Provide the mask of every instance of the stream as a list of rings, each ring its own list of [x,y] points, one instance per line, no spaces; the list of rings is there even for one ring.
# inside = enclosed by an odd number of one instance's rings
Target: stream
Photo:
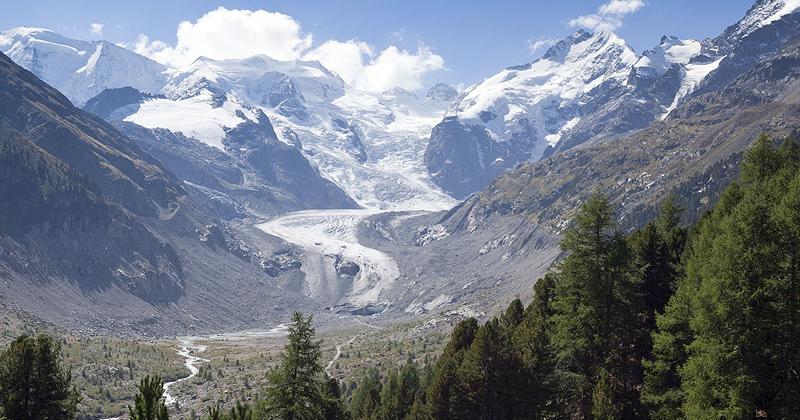
[[[196,353],[202,353],[208,348],[203,345],[199,345],[195,344],[195,339],[191,337],[180,338],[181,348],[176,352],[185,359],[185,363],[184,364],[190,373],[188,376],[169,382],[164,383],[164,396],[166,405],[173,405],[178,401],[170,392],[170,388],[178,383],[186,381],[196,376],[199,371],[199,364],[206,362],[210,360],[193,355]]]

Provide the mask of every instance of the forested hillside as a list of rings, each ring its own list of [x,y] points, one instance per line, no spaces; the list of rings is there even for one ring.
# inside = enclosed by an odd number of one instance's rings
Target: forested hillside
[[[577,418],[581,419],[650,418],[791,418],[800,401],[800,253],[800,145],[788,138],[777,144],[763,135],[746,154],[739,179],[727,188],[720,202],[695,225],[687,229],[679,225],[681,211],[670,197],[662,203],[658,218],[630,235],[623,235],[615,224],[614,210],[605,197],[598,194],[583,204],[572,226],[565,233],[561,246],[566,256],[543,278],[535,282],[533,300],[526,308],[518,298],[502,314],[479,326],[474,318],[457,325],[442,355],[432,367],[409,364],[397,373],[366,372],[350,399],[351,414],[358,419],[434,418],[438,419]]]

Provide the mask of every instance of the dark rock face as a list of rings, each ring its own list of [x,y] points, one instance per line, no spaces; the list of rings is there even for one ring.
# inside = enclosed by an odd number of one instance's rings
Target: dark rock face
[[[276,277],[285,272],[292,270],[296,270],[301,268],[302,264],[299,258],[299,253],[295,250],[280,250],[274,253],[268,258],[261,261],[260,264],[261,268],[271,277]]]
[[[719,67],[704,80],[695,92],[695,96],[722,89],[739,76],[761,61],[781,50],[783,46],[800,35],[800,11],[796,11],[769,25],[756,30],[744,37],[740,38],[735,31],[736,25],[730,27],[720,36],[704,46],[706,50],[711,50],[726,56],[720,63]]]
[[[246,121],[227,131],[224,143],[241,166],[252,169],[266,184],[277,188],[292,200],[288,203],[297,208],[356,208],[356,204],[336,185],[322,177],[319,173],[297,149],[279,141],[267,116],[258,110],[258,122]]]
[[[105,120],[111,119],[112,112],[125,108],[129,109],[128,115],[137,112],[139,104],[148,99],[159,98],[163,98],[163,95],[153,95],[141,92],[131,87],[122,87],[124,88],[108,89],[104,90],[98,95],[87,102],[82,109],[88,112],[96,115]]]
[[[345,149],[360,163],[365,163],[368,159],[366,148],[362,140],[363,135],[358,127],[354,124],[347,121],[342,117],[333,118],[332,120],[335,129],[344,136],[345,140],[344,145]]]
[[[250,90],[250,94],[255,100],[261,104],[275,109],[284,116],[293,117],[299,120],[304,121],[308,119],[310,115],[305,103],[305,99],[297,85],[288,75],[278,72],[268,72],[261,76]]]
[[[478,189],[489,184],[492,180],[530,155],[531,148],[529,142],[535,135],[529,130],[527,135],[521,134],[510,141],[501,143],[492,141],[484,128],[480,126],[467,127],[454,117],[448,117],[434,127],[424,157],[424,161],[435,182],[451,195],[458,198],[464,198]]]
[[[77,109],[59,92],[43,83],[30,73],[19,67],[4,56],[0,56],[0,124],[17,132],[71,168],[92,180],[102,193],[120,204],[126,209],[139,215],[154,216],[158,214],[158,208],[169,208],[177,205],[177,199],[185,193],[177,183],[175,178],[161,166],[159,162],[143,152],[131,141],[117,132],[108,124]]]
[[[344,276],[352,278],[356,276],[361,270],[359,265],[353,262],[344,260],[337,256],[335,263],[335,270],[339,276]]]

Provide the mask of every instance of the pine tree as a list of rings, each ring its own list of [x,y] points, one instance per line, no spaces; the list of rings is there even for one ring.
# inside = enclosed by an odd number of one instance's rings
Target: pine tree
[[[381,405],[381,398],[382,386],[379,373],[375,368],[371,368],[366,373],[362,375],[353,394],[349,408],[349,412],[352,418],[368,420],[377,415]]]
[[[23,335],[14,340],[0,355],[0,412],[11,419],[63,419],[74,418],[79,400],[79,395],[75,387],[71,385],[71,375],[68,369],[63,368],[60,344],[45,334],[34,337]]]
[[[445,420],[454,418],[455,400],[460,397],[456,395],[456,373],[463,361],[464,355],[474,340],[478,327],[477,320],[473,317],[459,323],[454,329],[448,342],[436,363],[426,397],[427,405],[426,411],[432,418]]]
[[[662,313],[668,301],[676,289],[677,281],[681,273],[681,259],[686,238],[686,230],[679,226],[681,209],[676,203],[674,196],[669,196],[662,204],[658,218],[632,234],[629,239],[629,243],[635,258],[641,269],[641,291],[645,320],[645,326],[648,331],[654,329],[656,313]]]
[[[323,398],[321,394],[320,377],[322,373],[322,367],[319,361],[321,354],[320,350],[321,342],[315,339],[315,331],[312,325],[312,317],[304,317],[300,312],[295,312],[292,317],[292,322],[289,328],[288,341],[280,357],[280,364],[268,373],[269,382],[265,404],[265,412],[272,417],[293,420],[316,419],[322,417]]]
[[[800,190],[797,145],[788,139],[780,148],[774,148],[771,141],[762,135],[748,152],[743,163],[739,199],[725,208],[708,221],[711,226],[702,231],[698,240],[706,246],[694,247],[687,266],[687,276],[697,288],[693,295],[690,325],[694,336],[685,365],[680,372],[685,399],[683,410],[688,417],[707,417],[746,418],[761,412],[770,417],[792,416],[797,404],[797,396],[800,379],[796,373],[800,368],[795,351],[787,350],[796,345],[798,328],[797,300],[800,295],[795,279],[798,275],[796,237],[793,233],[793,226],[800,216],[793,201]]]
[[[523,392],[527,397],[523,402],[523,411],[529,413],[532,418],[547,418],[549,413],[554,414],[558,410],[552,398],[554,389],[557,383],[554,377],[553,357],[550,344],[550,339],[553,313],[552,302],[554,298],[555,282],[556,277],[553,273],[549,273],[535,283],[533,300],[525,310],[523,320],[516,329],[512,341],[515,348],[519,355],[524,376]]]
[[[387,375],[386,379],[383,383],[380,396],[380,406],[377,417],[383,420],[393,420],[402,419],[401,412],[402,409],[401,404],[400,388],[401,388],[399,376],[396,370],[390,370]]]
[[[212,406],[214,407],[209,407],[207,408],[208,416],[208,420],[222,420],[222,415],[219,406]]]
[[[150,377],[149,375],[143,378],[138,387],[138,391],[134,401],[134,407],[128,407],[129,413],[129,417],[133,420],[168,420],[169,417],[166,406],[162,399],[163,395],[163,382],[159,376]]]
[[[334,378],[327,377],[324,381],[323,386],[323,419],[330,420],[338,420],[349,419],[350,417],[343,402],[339,382]]]
[[[597,381],[592,394],[592,415],[594,420],[614,420],[619,418],[619,409],[616,405],[615,394],[612,381],[608,373],[604,368],[600,368]]]
[[[395,371],[390,372],[384,385],[381,392],[381,400],[380,419],[404,419],[411,409],[419,389],[420,383],[419,375],[415,365],[412,363],[406,363],[399,372]]]
[[[479,328],[471,345],[465,354],[463,362],[456,372],[455,393],[455,403],[452,409],[455,418],[508,419],[527,417],[529,413],[523,412],[524,408],[522,401],[528,397],[524,379],[524,371],[520,369],[522,363],[512,343],[513,331],[521,319],[522,311],[520,302],[516,301],[503,316],[488,321]]]
[[[568,255],[560,262],[554,302],[552,345],[555,352],[554,357],[558,368],[556,375],[563,386],[560,398],[569,415],[578,418],[591,417],[592,395],[599,368],[604,368],[623,385],[616,397],[615,403],[625,408],[624,416],[638,416],[639,397],[637,388],[641,375],[640,362],[628,354],[643,340],[638,295],[636,270],[627,244],[614,223],[612,210],[606,198],[598,195],[591,198],[582,206],[576,217],[575,225],[566,231],[561,246]]]
[[[248,404],[237,401],[233,407],[232,407],[228,416],[228,420],[253,420],[253,412],[251,408]]]

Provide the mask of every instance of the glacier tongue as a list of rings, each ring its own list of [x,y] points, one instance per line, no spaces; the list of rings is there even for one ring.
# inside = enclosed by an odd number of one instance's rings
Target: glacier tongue
[[[326,302],[331,305],[347,304],[359,307],[382,302],[382,293],[390,288],[399,275],[399,268],[393,259],[381,251],[361,245],[357,237],[357,227],[366,217],[380,213],[376,210],[307,210],[288,214],[271,220],[257,226],[265,232],[306,249],[302,269],[306,276],[307,293],[320,302]],[[337,258],[357,264],[358,271],[351,281],[340,275],[335,269]]]

